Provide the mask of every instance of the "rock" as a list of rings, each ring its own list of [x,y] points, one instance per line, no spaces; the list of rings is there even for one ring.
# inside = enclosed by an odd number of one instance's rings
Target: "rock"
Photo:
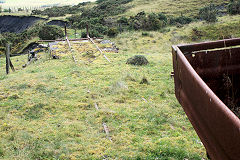
[[[99,43],[103,44],[111,44],[113,43],[109,40],[104,40]]]
[[[145,56],[141,55],[137,55],[133,57],[132,57],[127,60],[126,64],[137,65],[141,65],[139,66],[146,65],[149,63]]]

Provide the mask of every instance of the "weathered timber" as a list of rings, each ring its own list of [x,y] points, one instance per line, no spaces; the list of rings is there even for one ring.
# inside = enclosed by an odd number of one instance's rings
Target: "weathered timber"
[[[13,65],[10,59],[10,53],[11,55],[10,50],[10,44],[7,44],[6,47],[6,53],[5,51],[6,59],[6,74],[9,74],[9,67],[11,67],[12,71],[15,72],[14,66]]]
[[[89,35],[88,37],[89,41],[94,44],[97,49],[100,53],[100,56],[102,54],[106,60],[110,63],[112,62],[108,59],[108,58],[97,45]]]

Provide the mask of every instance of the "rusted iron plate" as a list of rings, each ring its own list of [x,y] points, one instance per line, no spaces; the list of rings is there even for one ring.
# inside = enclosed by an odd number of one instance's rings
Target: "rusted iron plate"
[[[207,85],[203,80],[214,79],[226,70],[231,70],[235,74],[239,74],[238,66],[240,59],[239,57],[240,51],[239,49],[232,49],[231,58],[229,58],[230,54],[227,50],[212,51],[208,53],[204,52],[195,53],[193,58],[190,53],[185,57],[181,50],[178,46],[173,46],[173,60],[174,70],[175,92],[177,98],[182,106],[193,126],[199,136],[211,158],[215,160],[240,160],[240,119],[223,103],[209,87],[208,85],[212,85],[212,88],[216,88],[214,81]],[[198,51],[197,49],[191,48],[190,50]],[[227,43],[232,43],[229,39]],[[197,46],[204,44],[195,44]],[[201,47],[206,49],[206,47]]]
[[[181,53],[186,53],[196,51],[207,50],[211,49],[222,48],[227,47],[240,45],[240,38],[235,38],[233,39],[228,39],[222,40],[211,42],[207,42],[192,44],[182,45],[178,45],[178,48],[183,52]]]

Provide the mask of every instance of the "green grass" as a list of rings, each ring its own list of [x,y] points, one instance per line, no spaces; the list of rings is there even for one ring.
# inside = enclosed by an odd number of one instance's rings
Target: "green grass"
[[[171,32],[166,33],[152,32],[150,37],[142,36],[142,32],[126,32],[113,39],[120,49],[120,53],[105,53],[113,63],[109,63],[101,56],[90,64],[80,53],[75,53],[78,60],[77,65],[73,62],[70,55],[64,56],[59,60],[47,60],[43,54],[42,59],[22,70],[21,66],[26,60],[26,56],[12,58],[13,63],[19,70],[6,76],[4,72],[4,58],[0,59],[0,139],[0,154],[3,159],[101,159],[105,157],[111,159],[177,159],[202,159],[205,155],[205,150],[182,109],[175,98],[173,80],[169,77],[172,70],[171,53]],[[145,55],[150,62],[146,67],[132,66],[125,64],[127,59],[136,54]],[[113,143],[107,139],[102,126],[103,121],[107,123]],[[147,78],[150,84],[139,84],[143,77]],[[94,103],[98,103],[100,110],[95,110]]]
[[[135,0],[128,5],[131,7],[132,7],[129,11],[124,14],[128,16],[135,15],[140,12],[143,11],[148,12],[146,13],[157,12],[162,12],[172,16],[179,16],[182,14],[186,16],[194,17],[198,15],[199,9],[205,6],[210,4],[211,2],[216,4],[219,5],[226,4],[226,1],[224,0],[214,0],[210,2],[209,0],[200,0],[202,1],[194,0],[153,0],[155,1],[149,0]]]
[[[95,48],[90,44],[73,44],[77,65],[73,62],[71,54],[67,53],[68,49],[63,45],[59,45],[60,51],[65,52],[59,60],[48,60],[46,53],[41,53],[41,59],[22,70],[22,66],[27,60],[27,55],[16,57],[12,57],[12,61],[17,71],[9,75],[5,75],[5,59],[0,57],[0,159],[98,159],[147,159],[176,160],[190,159],[199,160],[206,157],[204,148],[180,105],[177,101],[174,94],[174,83],[170,76],[172,69],[171,45],[192,42],[192,29],[196,28],[205,34],[198,41],[213,40],[221,38],[222,30],[233,37],[238,36],[239,16],[225,16],[220,18],[216,24],[207,24],[203,22],[195,22],[180,28],[173,27],[167,28],[165,32],[147,32],[144,37],[141,32],[125,32],[112,39],[120,49],[120,53],[105,53],[111,61],[110,65],[103,56],[98,57],[89,64],[86,51],[91,50],[94,54]],[[151,62],[146,66],[132,66],[126,64],[127,59],[135,55],[144,55]],[[103,130],[102,123],[107,123],[112,141],[108,140]],[[146,77],[150,84],[140,84],[142,77]],[[69,30],[70,37],[73,38],[74,30]],[[100,110],[95,109],[94,103],[99,105]],[[198,3],[198,1],[192,1],[191,5]]]

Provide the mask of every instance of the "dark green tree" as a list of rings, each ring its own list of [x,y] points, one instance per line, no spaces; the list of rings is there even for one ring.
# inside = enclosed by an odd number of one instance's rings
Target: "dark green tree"
[[[55,39],[64,37],[64,34],[62,29],[58,26],[52,26],[46,25],[42,27],[39,32],[39,38],[43,40],[55,40]]]

